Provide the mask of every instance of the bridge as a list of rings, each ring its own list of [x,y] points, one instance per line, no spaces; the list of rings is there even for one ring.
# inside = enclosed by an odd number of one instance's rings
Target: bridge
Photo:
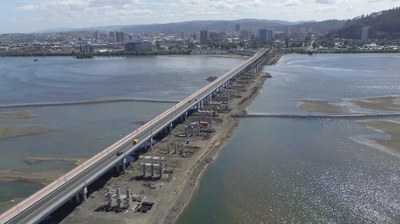
[[[260,66],[268,55],[270,49],[260,49],[253,56],[224,74],[212,82],[203,87],[194,93],[126,136],[121,139],[56,180],[10,209],[4,213],[0,215],[0,224],[23,223],[38,223],[49,215],[66,202],[74,198],[85,201],[88,189],[87,187],[108,171],[116,167],[124,169],[127,162],[127,156],[145,144],[153,141],[154,136],[161,132],[171,132],[175,122],[186,119],[190,111],[200,109],[210,101],[214,95],[226,88],[234,79],[248,71],[255,70],[259,70]],[[139,139],[140,143],[132,144],[134,139]]]

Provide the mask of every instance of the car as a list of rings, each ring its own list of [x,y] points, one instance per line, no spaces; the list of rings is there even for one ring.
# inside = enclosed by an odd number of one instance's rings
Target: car
[[[135,144],[139,143],[140,140],[136,138],[136,139],[133,140],[133,145],[137,145]]]
[[[123,151],[118,151],[117,154],[117,156],[119,156],[123,154]]]

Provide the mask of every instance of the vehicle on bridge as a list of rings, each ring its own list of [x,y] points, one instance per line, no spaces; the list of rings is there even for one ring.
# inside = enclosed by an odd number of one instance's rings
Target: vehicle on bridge
[[[136,138],[136,139],[133,140],[133,145],[135,145],[140,142],[140,140]]]

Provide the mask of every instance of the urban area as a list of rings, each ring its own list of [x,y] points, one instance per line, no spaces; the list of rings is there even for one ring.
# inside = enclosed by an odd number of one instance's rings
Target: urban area
[[[24,34],[6,34],[0,35],[0,56],[34,56],[57,55],[75,55],[79,57],[91,57],[95,55],[109,56],[114,55],[172,54],[198,53],[213,54],[240,53],[245,54],[249,50],[248,54],[252,54],[256,48],[273,46],[285,51],[304,53],[335,53],[375,52],[399,52],[399,41],[380,39],[374,39],[370,37],[370,26],[362,27],[361,35],[356,39],[332,38],[327,30],[317,28],[311,23],[307,23],[288,26],[281,26],[277,29],[265,28],[242,28],[240,22],[232,27],[226,27],[223,32],[206,28],[195,32],[187,33],[183,32],[177,33],[168,32],[155,34],[149,33],[138,34],[119,31],[102,31],[98,30],[90,31],[57,32]]]

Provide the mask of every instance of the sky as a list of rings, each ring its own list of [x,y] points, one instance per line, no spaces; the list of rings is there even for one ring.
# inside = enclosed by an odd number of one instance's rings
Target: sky
[[[114,25],[122,25],[145,24],[177,22],[195,20],[232,20],[246,18],[281,20],[294,22],[315,20],[320,21],[330,19],[348,19],[367,14],[400,6],[400,0],[280,0],[160,0],[0,0],[0,33],[26,33],[61,28],[81,28]]]

